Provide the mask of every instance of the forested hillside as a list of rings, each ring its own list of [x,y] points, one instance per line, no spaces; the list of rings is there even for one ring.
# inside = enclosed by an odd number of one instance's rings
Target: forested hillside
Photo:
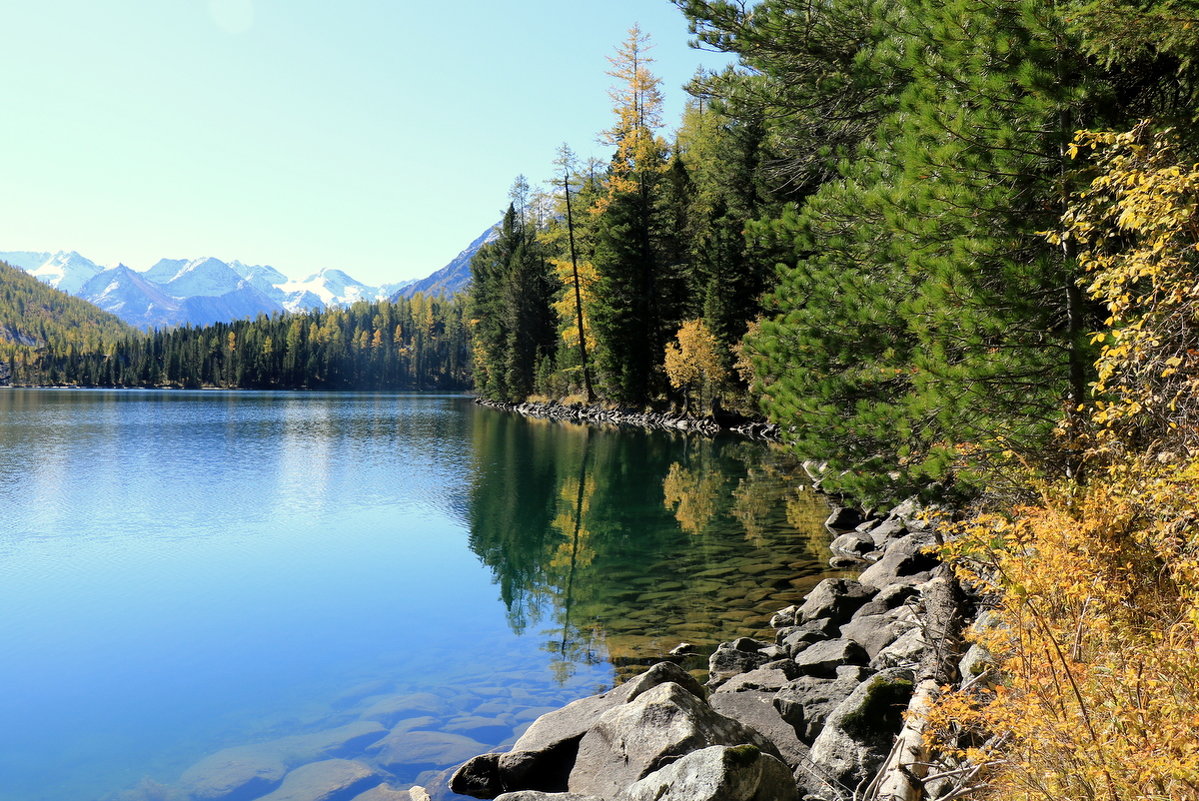
[[[145,333],[132,331],[101,340],[102,346],[77,347],[57,337],[14,365],[13,381],[26,384],[75,386],[364,390],[368,389],[463,390],[469,387],[467,336],[460,303],[418,295],[411,299],[354,304],[346,308],[241,320],[198,328],[182,327]]]
[[[111,342],[131,334],[132,330],[116,317],[101,310],[89,303],[49,287],[24,271],[0,261],[0,381],[4,381],[14,371],[23,369],[24,365],[35,359],[39,349],[52,342],[64,353],[79,353],[99,350],[103,343]]]

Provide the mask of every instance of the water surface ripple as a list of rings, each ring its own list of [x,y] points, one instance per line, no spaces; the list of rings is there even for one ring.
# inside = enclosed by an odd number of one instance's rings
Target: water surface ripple
[[[391,394],[0,390],[0,687],[0,801],[146,801],[181,798],[182,771],[223,747],[288,748],[285,767],[333,755],[359,759],[396,787],[436,782],[461,750],[510,742],[540,711],[604,687],[685,638],[704,646],[760,627],[767,611],[797,599],[820,576],[822,500],[802,490],[778,455],[752,443],[591,429],[519,418],[476,407],[463,397]],[[368,724],[389,735],[302,755],[296,737]]]

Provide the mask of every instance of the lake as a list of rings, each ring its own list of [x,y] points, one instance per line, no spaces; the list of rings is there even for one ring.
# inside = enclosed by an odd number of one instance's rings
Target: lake
[[[800,485],[793,466],[777,451],[741,439],[708,439],[529,420],[475,406],[468,397],[405,394],[26,390],[0,389],[0,702],[0,801],[183,800],[188,767],[225,748],[257,749],[287,767],[332,756],[363,760],[396,787],[437,783],[454,760],[509,742],[542,711],[606,688],[684,640],[709,649],[721,640],[762,631],[771,611],[798,600],[824,573],[826,503]]]

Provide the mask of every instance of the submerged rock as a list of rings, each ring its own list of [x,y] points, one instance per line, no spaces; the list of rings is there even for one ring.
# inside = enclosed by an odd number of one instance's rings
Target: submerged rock
[[[251,801],[271,791],[281,782],[286,773],[286,767],[276,750],[255,746],[240,746],[216,752],[187,769],[180,778],[180,787],[195,801]]]
[[[290,772],[279,787],[269,794],[261,797],[260,801],[340,801],[354,796],[360,791],[380,782],[382,777],[374,770],[361,762],[339,759],[332,759],[303,765]]]
[[[463,735],[446,732],[417,730],[395,732],[369,748],[373,752],[375,761],[383,767],[392,770],[401,767],[411,768],[447,767],[461,763],[488,749],[485,744]]]

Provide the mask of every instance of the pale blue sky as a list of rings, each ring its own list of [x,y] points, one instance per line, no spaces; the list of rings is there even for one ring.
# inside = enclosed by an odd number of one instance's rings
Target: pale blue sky
[[[676,123],[686,97],[681,87],[701,63],[715,67],[721,59],[687,47],[686,19],[668,0],[461,0],[449,3],[370,0],[10,0],[0,3],[0,28],[4,33],[4,65],[0,85],[0,250],[76,250],[98,262],[144,268],[158,259],[208,256],[271,264],[297,279],[326,266],[340,268],[370,284],[420,277],[443,265],[501,214],[511,182],[521,172],[537,183],[549,177],[556,148],[564,140],[582,155],[607,156],[594,137],[611,122],[606,58],[636,22],[654,38],[655,73],[663,78],[668,128]]]

